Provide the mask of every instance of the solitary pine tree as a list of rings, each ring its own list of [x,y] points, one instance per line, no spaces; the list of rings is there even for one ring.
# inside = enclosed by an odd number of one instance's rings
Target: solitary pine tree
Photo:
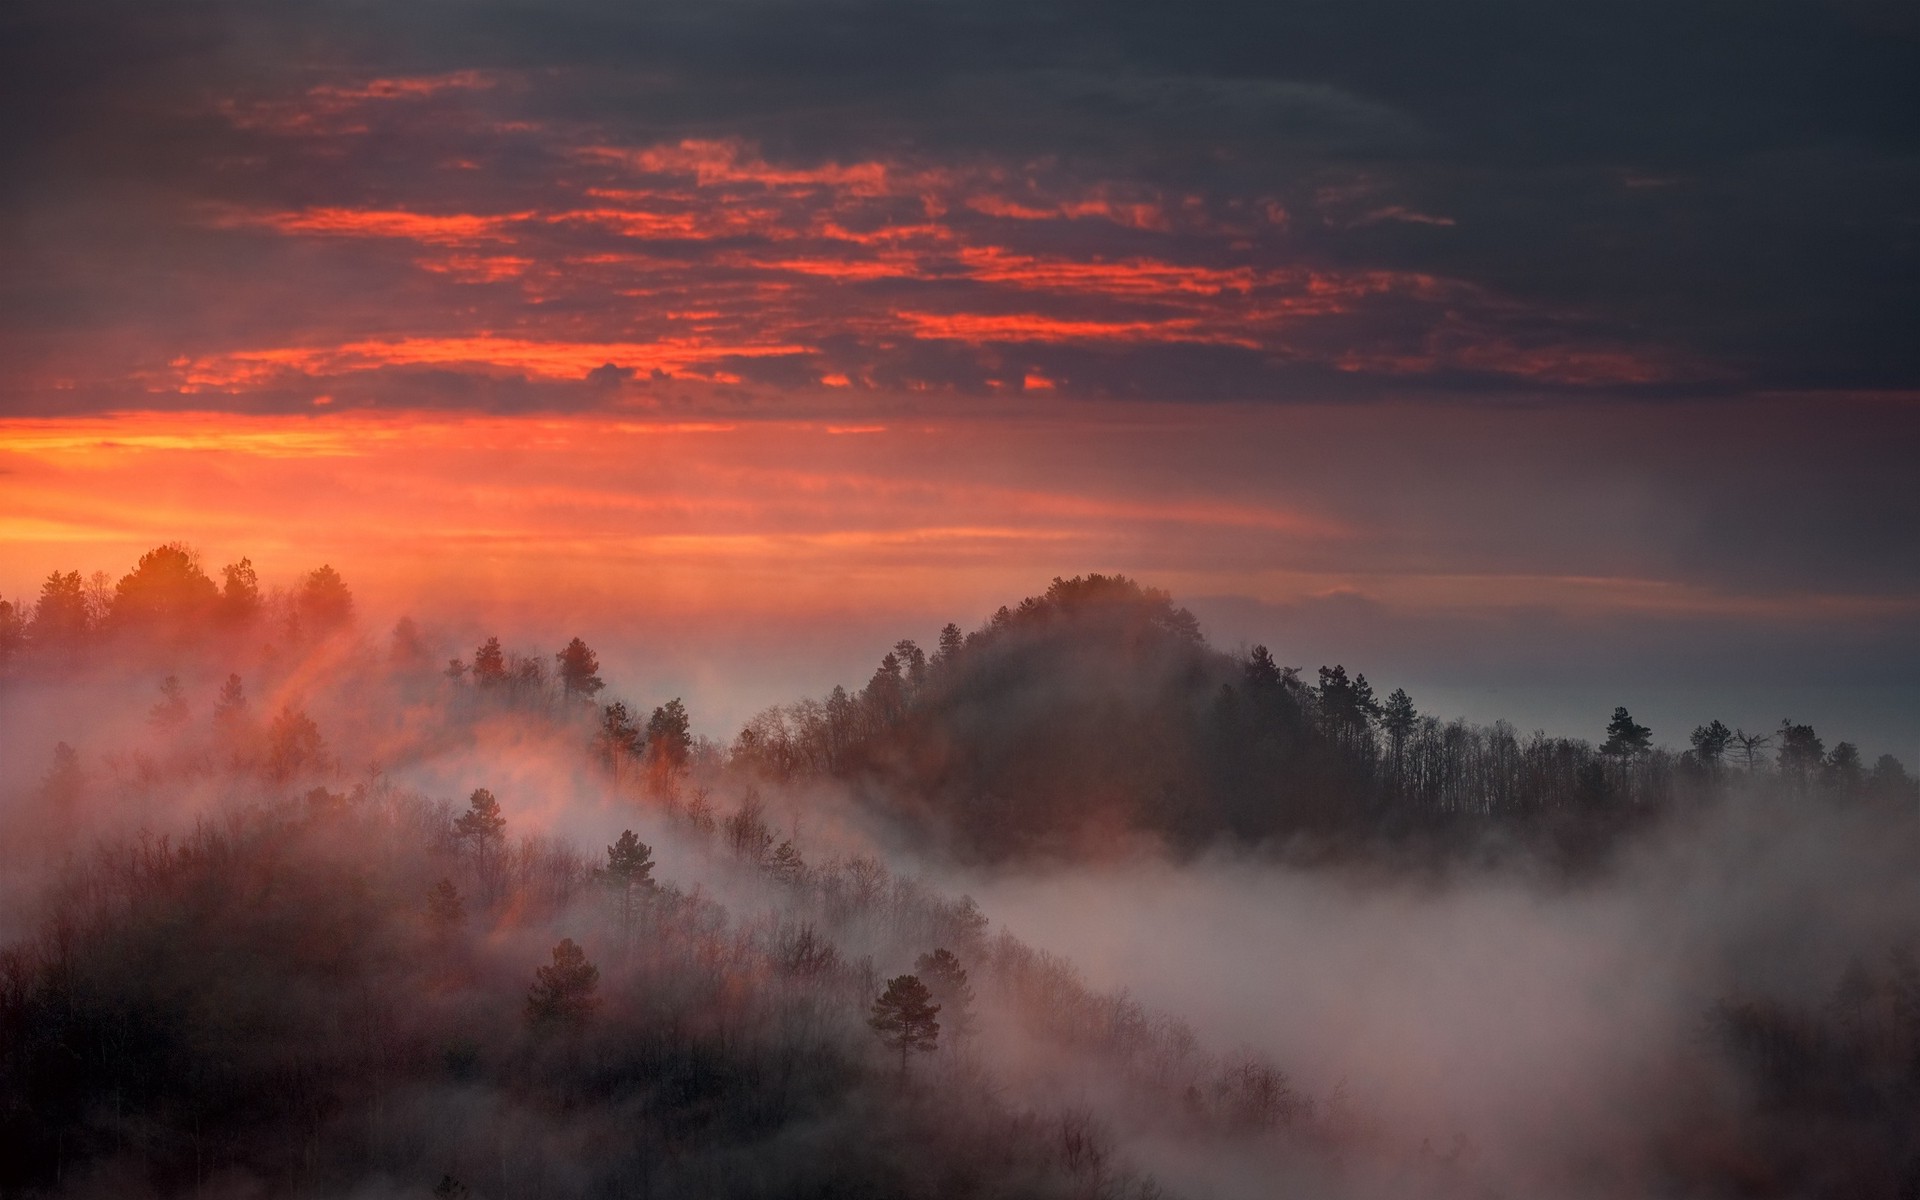
[[[261,606],[257,573],[250,560],[245,557],[222,568],[224,582],[217,609],[221,619],[231,625],[243,625],[258,617]]]
[[[344,627],[352,621],[354,607],[353,596],[339,573],[329,565],[322,565],[308,575],[295,599],[296,609],[303,628],[323,633]]]
[[[552,950],[552,965],[536,968],[536,978],[529,991],[525,1014],[530,1025],[537,1026],[556,1026],[576,1029],[585,1024],[597,1007],[598,969],[587,960],[583,950],[570,937],[564,939]]]
[[[595,654],[580,638],[574,637],[556,657],[565,696],[570,699],[575,696],[590,698],[605,687],[597,673],[599,665]]]
[[[479,687],[494,688],[503,685],[507,678],[505,653],[498,637],[490,636],[474,653],[472,671],[473,682]]]
[[[902,1079],[906,1074],[909,1055],[914,1052],[929,1053],[936,1048],[940,1026],[936,1018],[940,1008],[923,982],[915,975],[903,975],[890,980],[885,991],[873,1004],[869,1024],[879,1035],[886,1047],[900,1051]]]
[[[149,633],[180,635],[189,632],[213,611],[220,593],[201,567],[197,553],[180,543],[170,543],[143,554],[134,570],[119,580],[110,603],[109,618],[116,627],[142,630]]]
[[[1651,729],[1636,723],[1626,708],[1622,706],[1615,709],[1606,731],[1607,737],[1601,748],[1602,754],[1622,759],[1635,757],[1648,751],[1651,747]]]
[[[624,830],[614,844],[607,847],[607,864],[596,873],[599,880],[614,897],[618,905],[623,942],[630,929],[635,898],[653,891],[657,886],[651,878],[653,867],[650,847],[639,840],[631,830]]]
[[[473,849],[475,853],[483,855],[498,849],[504,842],[506,822],[497,799],[487,788],[477,788],[470,794],[469,810],[454,821],[454,836]]]
[[[684,768],[688,760],[692,744],[689,715],[681,699],[675,698],[652,711],[646,730],[646,743],[656,766],[670,773],[676,773]]]
[[[32,641],[40,647],[71,649],[82,643],[93,627],[93,616],[89,606],[85,582],[77,570],[64,573],[53,571],[43,583],[29,631]]]

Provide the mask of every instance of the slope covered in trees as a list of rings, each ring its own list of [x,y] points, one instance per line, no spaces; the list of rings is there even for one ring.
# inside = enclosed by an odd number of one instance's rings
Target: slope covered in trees
[[[988,859],[1109,849],[1141,834],[1188,853],[1219,844],[1337,848],[1402,839],[1475,845],[1493,833],[1588,858],[1650,820],[1712,802],[1736,787],[1911,809],[1920,794],[1902,764],[1886,755],[1869,769],[1849,742],[1828,750],[1811,728],[1785,720],[1778,731],[1752,736],[1709,720],[1682,753],[1655,747],[1625,707],[1615,710],[1602,744],[1420,714],[1404,689],[1381,698],[1364,675],[1322,665],[1311,683],[1259,645],[1240,658],[1207,646],[1193,617],[1164,594],[1120,576],[1056,580],[1044,594],[1000,610],[971,634],[949,624],[931,656],[907,640],[889,650],[865,688],[767,711],[751,721],[733,742],[732,761],[782,781],[821,776],[845,780],[880,810],[906,818],[924,836]]]
[[[1659,748],[1626,708],[1596,719],[1597,744],[1442,721],[1336,665],[1304,678],[1263,650],[1224,654],[1170,597],[1122,578],[1065,579],[967,633],[948,625],[931,653],[902,640],[863,686],[763,713],[722,747],[676,697],[632,698],[579,636],[520,650],[489,636],[467,650],[409,619],[374,637],[340,573],[322,568],[268,591],[242,559],[217,587],[188,549],[151,552],[120,581],[56,572],[33,604],[0,608],[0,762],[0,1195],[812,1196],[1382,1194],[1900,1195],[1919,1184],[1919,925],[1897,905],[1920,850],[1912,779],[1794,721],[1758,735],[1705,720],[1682,752]],[[1090,984],[1066,957],[1026,942],[949,882],[957,860],[1062,872],[1090,863],[1193,872],[1237,849],[1260,871],[1302,871],[1303,845],[1336,896],[1428,887],[1393,865],[1445,861],[1450,885],[1605,892],[1623,855],[1711,909],[1721,883],[1673,863],[1771,863],[1807,894],[1863,871],[1899,911],[1793,908],[1780,937],[1845,948],[1784,973],[1776,944],[1728,940],[1658,1077],[1630,1081],[1625,1109],[1517,1160],[1450,1116],[1472,1099],[1440,1094],[1383,1110],[1336,1055],[1306,1078],[1235,1038]],[[1491,842],[1510,847],[1498,865],[1460,851]],[[1535,1025],[1562,1019],[1504,998]]]

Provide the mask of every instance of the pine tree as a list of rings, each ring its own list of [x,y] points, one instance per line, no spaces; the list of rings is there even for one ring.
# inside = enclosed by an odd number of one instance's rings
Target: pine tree
[[[577,1029],[588,1021],[597,1007],[598,969],[588,961],[582,949],[570,937],[564,939],[552,950],[552,965],[536,968],[536,981],[530,986],[526,1009],[528,1023],[535,1026],[555,1026]]]
[[[639,840],[631,830],[624,830],[614,844],[607,847],[607,865],[596,872],[597,877],[618,902],[623,945],[630,931],[635,896],[653,892],[657,887],[651,876],[653,865],[650,847]]]
[[[495,849],[504,842],[504,833],[507,822],[494,795],[487,788],[478,788],[470,795],[469,810],[454,821],[454,836],[480,852]]]
[[[1242,669],[1248,686],[1257,692],[1266,689],[1278,689],[1282,677],[1280,669],[1265,645],[1255,645]]]
[[[344,627],[352,621],[354,607],[353,596],[339,573],[329,565],[323,565],[308,575],[295,599],[296,610],[305,629],[323,633]]]
[[[257,573],[249,558],[244,558],[222,568],[224,583],[219,600],[218,611],[222,620],[231,625],[243,625],[257,618],[261,607]]]
[[[1646,752],[1651,748],[1651,730],[1647,727],[1636,723],[1626,708],[1622,706],[1615,709],[1606,731],[1607,737],[1601,748],[1601,753],[1613,757],[1624,759],[1637,756]]]
[[[925,984],[915,975],[903,975],[890,980],[884,993],[873,1002],[869,1024],[879,1035],[884,1045],[900,1052],[902,1079],[906,1074],[909,1055],[914,1052],[929,1053],[936,1049],[940,1027],[936,1017],[940,1010]]]
[[[1825,762],[1825,744],[1810,724],[1794,724],[1790,719],[1783,719],[1780,728],[1776,764],[1781,774],[1803,785],[1809,781]]]
[[[676,773],[685,767],[691,750],[690,718],[684,705],[678,697],[653,710],[647,724],[645,738],[647,747],[656,767],[668,773]]]
[[[947,623],[941,630],[938,638],[937,649],[931,661],[934,668],[944,668],[952,665],[964,647],[964,636],[957,624]]]
[[[569,699],[575,696],[590,698],[605,687],[597,673],[599,665],[596,654],[579,638],[575,637],[555,658],[559,667],[564,694]]]
[[[1707,724],[1695,728],[1689,739],[1700,762],[1710,767],[1719,767],[1734,738],[1734,732],[1716,719]]]
[[[1381,710],[1380,725],[1389,738],[1390,744],[1397,755],[1418,724],[1418,714],[1410,697],[1404,689],[1396,688],[1387,698]]]
[[[495,688],[505,684],[507,677],[505,654],[498,636],[490,636],[476,650],[473,657],[472,674],[475,685],[485,688]]]
[[[271,723],[268,736],[268,768],[274,779],[284,781],[303,770],[322,766],[326,759],[325,744],[317,725],[304,711],[285,704]]]

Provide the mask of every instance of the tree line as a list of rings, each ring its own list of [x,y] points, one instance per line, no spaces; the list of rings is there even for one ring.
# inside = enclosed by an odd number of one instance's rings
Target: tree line
[[[1697,727],[1684,751],[1658,747],[1625,706],[1615,709],[1593,741],[1422,714],[1404,688],[1380,696],[1364,674],[1322,665],[1312,683],[1260,645],[1237,657],[1208,647],[1193,617],[1163,593],[1120,576],[1065,579],[967,633],[949,623],[931,655],[907,639],[890,648],[865,686],[766,710],[745,724],[730,748],[731,762],[775,780],[836,777],[908,820],[956,837],[969,852],[987,857],[1080,845],[1117,823],[1195,850],[1223,837],[1245,843],[1332,842],[1508,829],[1584,854],[1659,815],[1745,788],[1913,810],[1920,800],[1914,777],[1890,754],[1868,766],[1850,741],[1828,746],[1810,726],[1790,720],[1755,735],[1713,719]]]

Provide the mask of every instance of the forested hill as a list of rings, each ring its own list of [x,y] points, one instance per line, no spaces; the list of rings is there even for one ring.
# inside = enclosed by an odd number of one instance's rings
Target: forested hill
[[[1120,577],[1064,579],[931,651],[896,643],[859,689],[762,712],[725,745],[694,732],[699,713],[602,678],[596,652],[558,630],[539,650],[448,641],[410,620],[368,629],[345,578],[324,566],[264,590],[244,558],[221,571],[223,587],[187,547],[157,547],[120,578],[50,574],[31,604],[0,600],[0,1196],[1146,1196],[1223,1194],[1214,1165],[1240,1163],[1247,1195],[1920,1195],[1920,933],[1915,782],[1790,720],[1763,733],[1727,728],[1707,713],[1682,752],[1656,746],[1626,708],[1596,715],[1596,742],[1421,715],[1398,689],[1383,696],[1359,673],[1221,652],[1168,596]],[[1230,898],[1155,939],[1220,942],[1214,973],[1170,961],[1194,985],[1287,1018],[1274,1054],[1088,984],[1005,923],[1050,908],[1014,888],[986,908],[942,886],[1058,881],[1098,933],[1121,894]],[[1378,975],[1349,975],[1357,1020],[1276,1013],[1269,982],[1237,964],[1279,956],[1299,975],[1329,978],[1348,960],[1472,963],[1469,1000],[1424,982],[1368,1011]],[[1450,1070],[1408,1090],[1406,1063],[1374,1050],[1407,1023],[1431,1022],[1433,1044],[1499,1041],[1481,1015],[1563,1035],[1509,1045],[1478,1088]],[[1525,985],[1546,947],[1619,965],[1643,999],[1596,992],[1592,1012],[1539,1000]],[[1326,929],[1318,954],[1221,931],[1300,903],[1294,928]],[[1548,1124],[1505,1128],[1482,1107],[1521,1087]],[[1407,887],[1393,869],[1441,864],[1446,890]],[[1480,851],[1511,848],[1523,870],[1478,871]],[[1469,1141],[1504,1137],[1511,1149],[1474,1162]]]
[[[1828,748],[1813,728],[1789,721],[1759,735],[1729,728],[1707,714],[1682,753],[1658,747],[1624,707],[1596,717],[1601,743],[1422,715],[1403,689],[1380,697],[1364,675],[1322,665],[1311,683],[1259,646],[1242,659],[1208,646],[1193,615],[1163,592],[1115,575],[1054,580],[1044,594],[1000,610],[972,634],[949,624],[931,656],[910,640],[893,646],[865,687],[762,712],[734,740],[732,763],[783,781],[812,775],[847,780],[872,804],[973,857],[1098,852],[1144,834],[1187,852],[1218,843],[1340,847],[1391,839],[1479,838],[1492,831],[1580,857],[1604,850],[1617,835],[1682,806],[1708,803],[1735,787],[1819,796],[1831,801],[1914,805],[1916,783],[1891,755],[1868,767],[1850,742]]]
[[[444,667],[433,637],[405,618],[394,627],[385,654],[343,656],[461,721],[488,715],[577,729],[615,779],[639,771],[661,791],[687,786],[727,795],[754,782],[836,781],[889,821],[904,822],[921,852],[990,861],[1028,855],[1101,856],[1149,841],[1187,854],[1220,844],[1340,853],[1358,847],[1526,844],[1572,861],[1600,855],[1625,832],[1740,790],[1915,811],[1920,788],[1891,755],[1868,765],[1854,746],[1792,721],[1749,734],[1702,713],[1686,750],[1657,747],[1626,707],[1595,715],[1594,742],[1424,715],[1403,689],[1380,695],[1364,674],[1320,665],[1310,679],[1261,646],[1238,656],[1209,647],[1194,616],[1165,593],[1118,575],[1055,579],[1043,594],[1000,609],[972,633],[947,624],[931,654],[909,639],[893,645],[863,687],[765,710],[725,745],[692,735],[696,717],[674,698],[645,713],[601,693],[596,655],[577,637],[558,654],[511,652],[495,637]],[[193,662],[224,688],[215,717],[244,707],[240,670],[284,675],[315,654],[359,639],[353,598],[340,574],[322,565],[290,588],[263,593],[248,559],[225,567],[218,587],[188,547],[158,546],[116,583],[106,573],[53,572],[34,603],[0,601],[0,676],[62,675],[84,661],[127,673]],[[305,759],[306,713],[286,705],[257,751],[290,769]],[[162,678],[156,725],[177,725],[188,711],[179,679]]]

